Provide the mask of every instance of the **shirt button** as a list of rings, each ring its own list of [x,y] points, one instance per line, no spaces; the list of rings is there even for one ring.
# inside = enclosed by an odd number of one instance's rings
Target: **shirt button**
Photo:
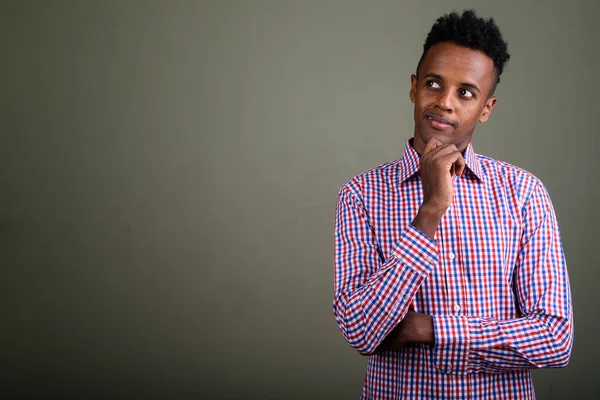
[[[455,258],[455,254],[451,251],[450,253],[449,251],[449,258],[453,260]]]
[[[455,304],[454,306],[454,310],[455,312],[459,312],[461,308],[459,304]]]

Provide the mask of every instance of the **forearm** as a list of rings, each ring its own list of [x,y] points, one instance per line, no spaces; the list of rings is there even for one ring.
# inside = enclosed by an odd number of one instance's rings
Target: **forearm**
[[[444,209],[437,208],[429,204],[422,204],[415,218],[412,223],[418,230],[422,232],[430,238],[435,240],[435,234],[438,228],[445,211]]]
[[[459,374],[483,372],[496,373],[517,369],[536,368],[563,367],[568,363],[572,344],[572,320],[570,314],[563,317],[540,315],[531,315],[523,318],[508,320],[500,320],[482,317],[448,316],[434,316],[433,320],[435,336],[434,361],[437,367],[444,372]]]
[[[401,310],[403,316],[399,321],[392,331],[388,333],[383,341],[376,350],[397,349],[401,348],[410,343],[418,343],[434,345],[433,321],[430,315],[407,310],[407,304],[404,304]],[[434,207],[423,204],[411,224],[417,230],[433,240],[443,214],[443,210],[438,210]]]
[[[363,354],[370,354],[377,349],[401,348],[408,343],[423,343],[433,345],[434,339],[432,318],[430,315],[407,311],[414,296],[429,273],[429,269],[420,267],[416,269],[420,274],[415,273],[415,268],[397,261],[395,265],[385,267],[392,273],[386,278],[380,279],[365,287],[350,298],[344,314],[345,321],[353,321],[353,324],[342,323],[344,335],[349,343]],[[423,204],[409,228],[415,234],[428,237],[433,245],[435,233],[444,212]],[[401,260],[406,253],[405,249],[401,249],[400,253],[395,261]],[[429,255],[424,261],[427,265],[433,260]],[[372,316],[380,317],[383,313],[388,318],[372,318]],[[400,280],[394,279],[396,275],[402,278]],[[400,246],[408,245],[401,241]],[[348,329],[349,325],[356,329]],[[352,336],[346,332],[354,332]],[[370,313],[363,310],[371,310]]]
[[[471,342],[469,358],[470,371],[475,372],[481,370],[490,372],[499,370],[526,368],[543,368],[562,367],[566,366],[569,360],[572,344],[572,321],[570,316],[560,317],[544,315],[517,319],[500,321],[488,318],[469,319],[469,327],[471,334]]]
[[[411,311],[409,310],[403,319],[387,336],[378,348],[379,351],[394,349],[401,349],[408,344],[425,344],[431,346],[435,344],[435,339],[432,315]]]
[[[438,263],[438,252],[435,240],[410,224],[402,232],[395,245],[387,255],[382,255],[380,246],[368,221],[368,217],[360,198],[352,192],[343,188],[339,197],[336,216],[335,281],[334,313],[338,324],[347,342],[362,354],[371,354],[405,316],[414,297],[424,281]]]
[[[532,189],[522,209],[523,216],[520,251],[515,261],[511,284],[517,310],[521,318],[503,319],[476,314],[476,310],[471,316],[457,316],[445,315],[433,317],[436,344],[433,353],[436,364],[440,370],[450,373],[501,372],[513,369],[563,367],[568,363],[572,346],[573,326],[570,285],[555,215],[546,191],[541,184]]]
[[[428,275],[432,266],[428,264],[434,261],[435,254],[431,254],[424,260],[412,260],[411,264],[395,255],[391,256],[376,274],[372,275],[368,281],[351,292],[340,290],[334,302],[334,312],[339,326],[348,343],[362,354],[371,354],[406,315],[415,295]],[[402,251],[411,251],[404,247]],[[408,239],[413,234],[408,234]]]

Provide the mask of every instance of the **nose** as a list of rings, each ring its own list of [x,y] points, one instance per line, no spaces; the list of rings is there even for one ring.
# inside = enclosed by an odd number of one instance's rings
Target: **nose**
[[[440,95],[437,100],[436,105],[440,110],[448,112],[453,112],[454,108],[452,92],[452,91],[447,89],[440,93]]]

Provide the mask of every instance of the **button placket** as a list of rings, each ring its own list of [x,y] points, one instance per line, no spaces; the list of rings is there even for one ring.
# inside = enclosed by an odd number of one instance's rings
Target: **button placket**
[[[443,234],[442,249],[443,255],[440,259],[445,279],[447,296],[446,299],[446,311],[449,315],[456,313],[455,306],[458,300],[457,296],[460,294],[457,290],[456,279],[456,267],[455,263],[456,255],[453,248],[453,239],[455,236],[451,228],[454,227],[454,217],[453,208],[452,206],[447,209],[440,227]]]

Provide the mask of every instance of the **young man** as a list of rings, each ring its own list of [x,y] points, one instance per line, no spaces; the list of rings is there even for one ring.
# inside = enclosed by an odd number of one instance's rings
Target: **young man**
[[[369,358],[362,394],[363,399],[535,399],[530,368],[565,367],[570,359],[573,329],[569,281],[554,210],[543,184],[529,173],[512,165],[474,153],[470,140],[478,122],[486,123],[497,101],[493,94],[508,57],[507,46],[493,20],[480,19],[471,9],[460,15],[454,12],[438,19],[428,36],[415,74],[411,78],[410,100],[414,103],[414,137],[407,143],[402,158],[364,172],[341,186],[336,212],[334,316],[348,344]]]

